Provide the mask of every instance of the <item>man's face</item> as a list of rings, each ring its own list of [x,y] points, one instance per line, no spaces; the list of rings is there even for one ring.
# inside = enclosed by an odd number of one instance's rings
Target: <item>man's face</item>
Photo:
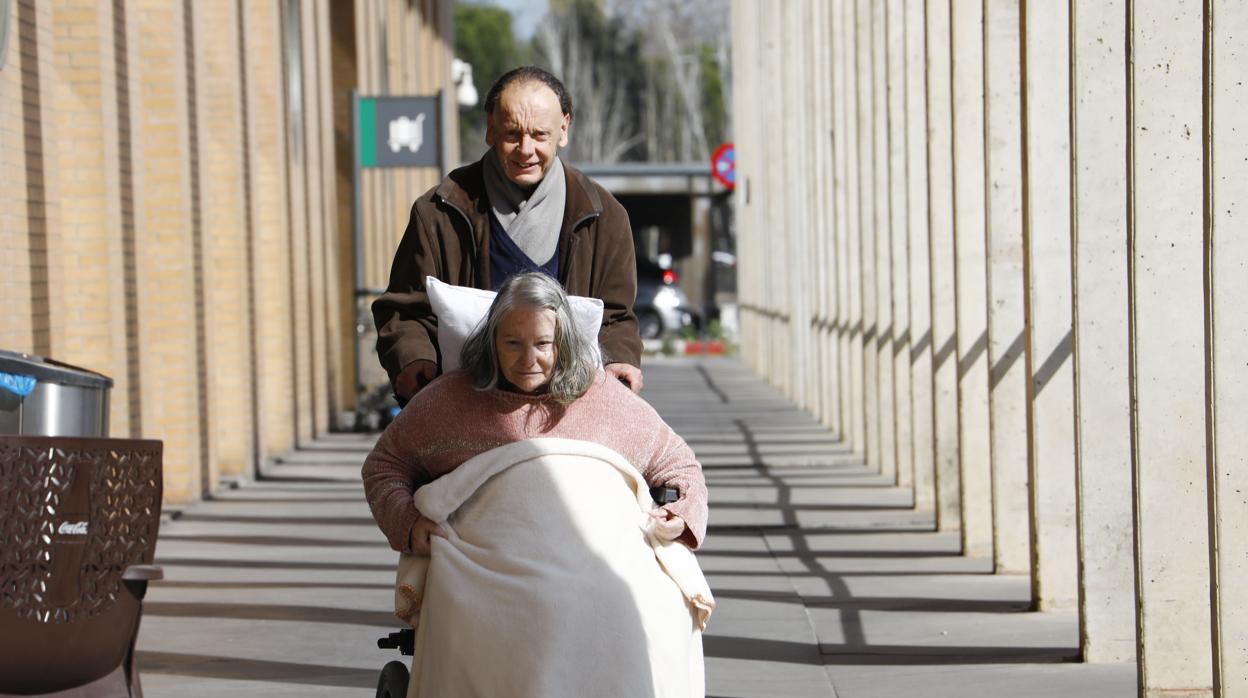
[[[508,179],[522,187],[532,187],[540,182],[554,162],[558,148],[566,146],[570,115],[563,115],[555,92],[540,82],[530,81],[509,86],[501,93],[491,116],[487,121],[486,142],[497,154]]]

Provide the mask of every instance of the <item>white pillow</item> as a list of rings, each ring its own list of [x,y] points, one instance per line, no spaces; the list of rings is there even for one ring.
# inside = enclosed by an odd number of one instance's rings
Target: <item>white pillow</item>
[[[426,276],[426,291],[438,323],[438,343],[441,354],[441,369],[444,374],[460,366],[460,355],[464,342],[484,320],[497,292],[447,284],[431,276]],[[601,327],[604,304],[600,299],[580,296],[569,296],[571,312],[577,329],[590,345],[596,363],[602,363],[598,342],[598,334]]]

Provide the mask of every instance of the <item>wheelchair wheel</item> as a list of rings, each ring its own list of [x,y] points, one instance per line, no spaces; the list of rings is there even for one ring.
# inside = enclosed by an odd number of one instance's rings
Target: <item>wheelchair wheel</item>
[[[379,677],[376,698],[406,698],[409,680],[409,672],[405,665],[398,661],[391,661],[384,666]]]

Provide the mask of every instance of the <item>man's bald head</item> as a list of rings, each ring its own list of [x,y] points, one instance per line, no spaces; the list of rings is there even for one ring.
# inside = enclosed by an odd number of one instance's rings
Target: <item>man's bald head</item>
[[[510,87],[532,82],[536,82],[544,85],[552,91],[559,103],[560,110],[564,116],[571,116],[573,112],[572,99],[562,82],[552,74],[545,70],[534,66],[523,66],[509,71],[498,78],[487,93],[484,103],[484,110],[488,116],[493,113],[503,91]]]

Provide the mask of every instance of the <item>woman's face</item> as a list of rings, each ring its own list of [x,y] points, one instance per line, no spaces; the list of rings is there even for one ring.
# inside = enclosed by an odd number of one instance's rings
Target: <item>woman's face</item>
[[[501,371],[504,378],[519,390],[531,393],[543,387],[551,380],[557,359],[557,352],[555,344],[556,316],[553,310],[520,307],[510,311],[501,319],[496,336],[496,349]]]

